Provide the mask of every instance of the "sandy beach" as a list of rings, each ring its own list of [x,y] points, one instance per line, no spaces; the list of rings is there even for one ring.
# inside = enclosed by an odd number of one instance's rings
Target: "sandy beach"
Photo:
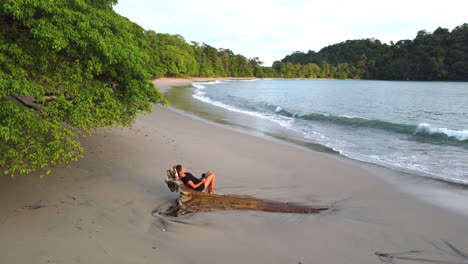
[[[0,176],[0,263],[240,263],[386,263],[376,253],[399,253],[387,263],[468,263],[468,217],[418,199],[400,190],[380,177],[378,168],[370,170],[356,162],[344,160],[324,153],[310,151],[284,143],[270,141],[189,117],[160,106],[154,106],[153,113],[139,116],[132,128],[104,130],[82,139],[85,150],[85,156],[69,168],[59,167],[43,179],[33,174],[12,178]],[[164,181],[165,171],[174,164],[182,164],[196,176],[209,169],[218,175],[217,192],[224,194],[247,194],[262,198],[304,204],[330,204],[333,208],[325,213],[308,215],[246,211],[227,211],[191,214],[176,218],[160,216],[151,212],[165,209],[174,203],[178,195],[170,192]],[[171,79],[164,78],[152,81],[161,89],[212,79]]]

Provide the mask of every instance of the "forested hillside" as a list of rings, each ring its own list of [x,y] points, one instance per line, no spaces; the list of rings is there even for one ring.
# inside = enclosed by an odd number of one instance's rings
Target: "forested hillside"
[[[297,51],[274,63],[272,67],[264,67],[258,58],[249,59],[228,49],[216,48],[204,43],[200,44],[195,42],[187,43],[182,36],[159,33],[150,30],[145,32],[148,38],[150,55],[153,60],[150,71],[154,77],[166,76],[243,77],[319,78],[397,80],[468,80],[468,24],[462,24],[451,31],[439,27],[432,33],[422,30],[418,32],[414,40],[401,40],[395,43],[382,43],[376,39],[349,40],[328,46],[317,52],[310,50],[306,53]]]
[[[201,44],[194,42],[188,44],[182,36],[159,33],[150,30],[145,32],[148,39],[149,47],[148,52],[153,61],[149,64],[149,69],[153,77],[168,76],[166,77],[189,76],[218,77],[243,77],[264,76],[263,69],[266,67],[260,67],[261,63],[258,58],[248,59],[244,56],[235,54],[229,49],[217,49],[205,43]]]
[[[350,40],[323,48],[318,52],[311,51],[305,52],[295,52],[280,61],[274,63],[274,67],[282,77],[292,77],[347,78],[377,79],[382,80],[468,80],[468,24],[462,24],[451,31],[439,27],[432,33],[422,30],[418,32],[414,40],[401,40],[395,43],[385,44],[375,39]]]

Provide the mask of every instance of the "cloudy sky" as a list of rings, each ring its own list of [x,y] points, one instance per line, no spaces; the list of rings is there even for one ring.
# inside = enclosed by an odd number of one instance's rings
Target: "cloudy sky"
[[[375,38],[387,43],[404,39],[413,39],[418,31],[424,29],[431,32],[440,26],[451,30],[457,26],[468,22],[468,0],[424,0],[352,0],[238,0],[234,1],[216,0],[167,0],[163,1],[145,0],[119,0],[119,4],[113,8],[120,14],[139,24],[146,29],[151,29],[161,33],[180,34],[188,41],[205,42],[213,47],[231,49],[234,53],[241,54],[249,58],[258,56],[268,67],[274,60],[279,60],[294,51],[318,51],[323,47],[350,39]]]

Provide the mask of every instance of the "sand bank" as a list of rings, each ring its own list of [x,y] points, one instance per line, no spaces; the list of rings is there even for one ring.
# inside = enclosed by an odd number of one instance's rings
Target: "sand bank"
[[[86,150],[85,157],[68,168],[58,168],[44,179],[31,175],[12,178],[0,177],[0,263],[278,263],[381,263],[375,252],[405,252],[417,249],[420,253],[407,253],[404,257],[463,263],[461,258],[443,241],[447,241],[464,252],[468,252],[468,222],[466,217],[421,201],[399,191],[376,175],[356,163],[343,161],[328,155],[305,150],[290,145],[273,142],[216,126],[155,106],[152,114],[139,117],[132,128],[105,130],[82,140]],[[218,174],[218,193],[249,194],[262,198],[309,204],[334,204],[334,209],[323,214],[309,215],[240,211],[201,213],[174,218],[151,215],[152,210],[167,208],[177,197],[164,185],[165,169],[176,163],[182,164],[191,172],[197,175],[208,169]],[[159,79],[154,82],[160,87],[189,84],[192,80]],[[412,263],[407,260],[394,259],[394,263]]]

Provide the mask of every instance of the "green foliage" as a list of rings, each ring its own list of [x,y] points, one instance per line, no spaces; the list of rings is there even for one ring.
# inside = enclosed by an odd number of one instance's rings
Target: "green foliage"
[[[148,70],[152,61],[148,54],[148,40],[142,28],[111,10],[116,1],[96,0],[65,0],[61,1],[19,0],[0,0],[0,174],[28,173],[37,169],[75,160],[80,156],[83,150],[77,138],[83,133],[87,133],[98,127],[118,125],[130,125],[140,111],[151,111],[151,103],[167,103],[163,97],[147,79],[151,76]],[[26,107],[15,100],[16,96],[35,100],[40,109],[34,110]],[[53,100],[45,100],[47,96]]]
[[[258,58],[248,59],[241,55],[235,55],[230,49],[217,49],[204,43],[201,45],[195,42],[192,42],[192,47],[194,51],[199,70],[199,76],[210,77],[254,77],[256,71],[260,74],[261,63]]]
[[[186,43],[183,37],[179,35],[174,35],[157,33],[151,30],[146,32],[149,43],[149,54],[152,59],[152,62],[150,71],[153,77],[167,76],[171,77],[182,76],[191,76],[198,75],[199,72],[197,62],[195,59],[194,50],[190,45]]]
[[[80,155],[82,148],[76,139],[78,135],[75,131],[66,128],[59,122],[50,121],[42,118],[38,112],[24,108],[9,100],[4,99],[0,101],[0,139],[3,143],[0,146],[0,163],[3,169],[2,173],[12,175],[15,173],[28,173],[38,168],[44,168],[49,165],[55,165],[61,163],[66,163],[72,160],[76,160]]]
[[[241,55],[234,54],[231,50],[225,49],[218,49],[206,44],[200,44],[193,41],[191,46],[186,42],[182,36],[157,33],[151,30],[146,32],[149,44],[148,51],[152,60],[149,66],[149,70],[155,78],[165,76],[169,77],[188,76],[219,77],[252,77],[265,74],[258,58],[248,59]]]

